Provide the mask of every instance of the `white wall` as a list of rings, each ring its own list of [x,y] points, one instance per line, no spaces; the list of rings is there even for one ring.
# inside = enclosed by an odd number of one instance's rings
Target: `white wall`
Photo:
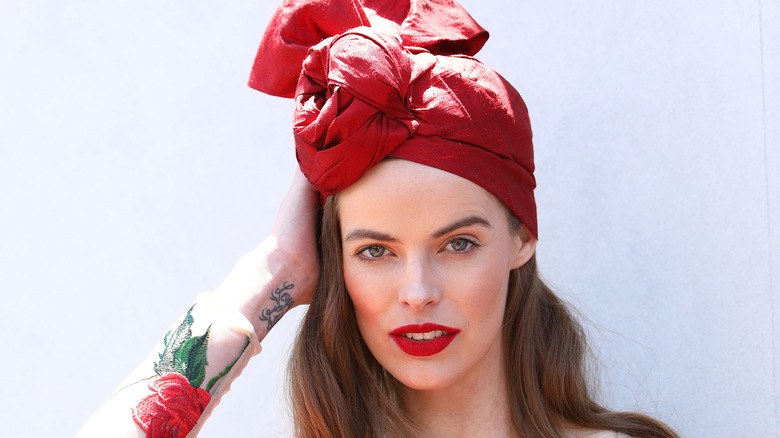
[[[778,437],[777,369],[780,357],[773,345],[780,333],[780,195],[780,9],[778,1],[647,1],[535,2],[463,0],[470,13],[493,34],[479,58],[502,73],[521,91],[530,109],[535,133],[540,229],[540,263],[547,279],[589,319],[595,348],[601,360],[604,398],[614,407],[651,412],[690,437]],[[216,287],[237,257],[260,241],[269,227],[294,165],[289,126],[290,102],[258,94],[244,86],[256,46],[276,2],[133,1],[63,2],[0,0],[0,279],[5,290],[0,308],[0,377],[3,436],[71,436],[120,379],[141,359],[198,292]],[[280,369],[297,320],[288,316],[279,324],[200,436],[268,437],[286,434]]]

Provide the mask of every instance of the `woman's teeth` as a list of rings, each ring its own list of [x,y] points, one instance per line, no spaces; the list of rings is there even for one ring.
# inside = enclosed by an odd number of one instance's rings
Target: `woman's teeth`
[[[402,335],[408,339],[419,340],[430,340],[444,335],[448,333],[441,330],[435,330],[430,332],[420,333],[406,333]]]

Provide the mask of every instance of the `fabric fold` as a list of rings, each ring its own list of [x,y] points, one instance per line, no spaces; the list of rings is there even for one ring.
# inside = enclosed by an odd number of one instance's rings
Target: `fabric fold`
[[[309,49],[325,39],[361,26],[368,26],[386,33],[399,35],[405,47],[422,47],[435,54],[464,54],[473,56],[482,48],[489,36],[488,32],[476,23],[460,4],[452,0],[285,0],[277,9],[270,21],[262,38],[250,75],[249,86],[261,92],[282,97],[293,97],[302,63]]]
[[[339,192],[358,180],[366,172],[387,157],[405,159],[447,171],[476,183],[494,195],[521,220],[533,235],[537,236],[532,135],[527,109],[518,92],[499,74],[473,57],[487,40],[488,35],[455,0],[412,0],[393,2],[374,0],[287,0],[278,9],[264,35],[250,78],[250,86],[270,94],[295,98],[293,126],[297,158],[302,171],[324,198]]]

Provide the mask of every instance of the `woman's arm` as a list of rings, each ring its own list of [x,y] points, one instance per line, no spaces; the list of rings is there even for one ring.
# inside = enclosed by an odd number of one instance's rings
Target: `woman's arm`
[[[126,378],[93,415],[79,432],[78,437],[174,437],[195,436],[205,420],[253,355],[260,351],[260,343],[273,326],[291,307],[310,302],[319,277],[319,262],[316,249],[316,226],[318,195],[301,173],[296,170],[296,176],[282,203],[272,232],[259,246],[242,257],[216,291],[199,295],[195,303],[170,329],[148,357]]]

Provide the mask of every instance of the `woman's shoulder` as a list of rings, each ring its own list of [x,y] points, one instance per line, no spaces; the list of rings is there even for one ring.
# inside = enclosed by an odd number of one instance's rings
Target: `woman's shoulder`
[[[630,436],[621,432],[612,431],[608,430],[604,430],[584,429],[579,428],[577,429],[570,429],[566,431],[563,435],[564,438],[631,438]]]

